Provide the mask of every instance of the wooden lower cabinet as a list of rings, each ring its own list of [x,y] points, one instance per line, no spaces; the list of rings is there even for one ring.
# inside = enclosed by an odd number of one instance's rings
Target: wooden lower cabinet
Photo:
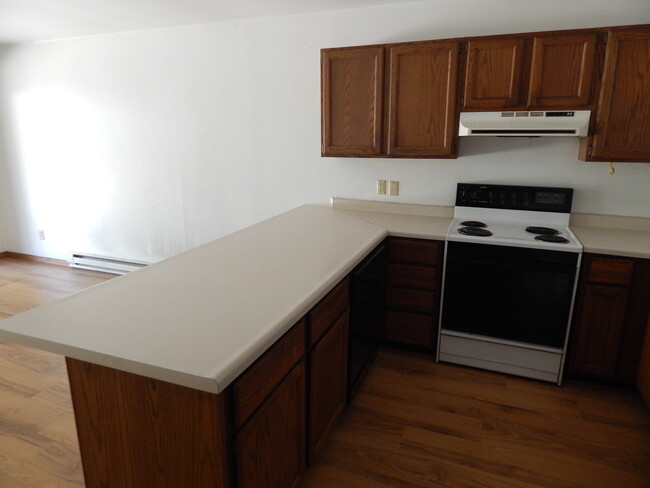
[[[621,338],[625,322],[626,311],[629,293],[626,288],[601,285],[587,285],[582,298],[580,319],[577,325],[575,350],[572,360],[572,371],[576,372],[608,378],[615,378]]]
[[[392,237],[388,239],[388,258],[387,283],[384,338],[391,344],[413,346],[429,350],[434,350],[440,297],[440,286],[442,255],[443,247],[440,241]]]
[[[650,305],[650,260],[591,254],[583,254],[583,260],[572,328],[567,368],[570,375],[633,385],[636,377]]]
[[[130,488],[231,487],[230,429],[227,403],[224,395],[217,395],[74,359],[66,358],[86,488],[105,488],[109,487]]]
[[[636,381],[637,387],[649,408],[650,406],[650,314],[649,312],[647,323],[645,337],[640,360]]]
[[[238,433],[236,439],[237,479],[239,488],[288,488],[296,486],[306,470],[305,455],[305,387],[305,364],[301,361]]]
[[[348,314],[346,310],[312,350],[310,357],[309,447],[310,460],[316,456],[326,435],[331,429],[345,408],[346,402],[347,362],[348,324]]]

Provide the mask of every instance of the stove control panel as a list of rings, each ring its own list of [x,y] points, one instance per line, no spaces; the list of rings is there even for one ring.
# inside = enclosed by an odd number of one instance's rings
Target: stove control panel
[[[456,206],[525,210],[564,213],[570,213],[572,204],[573,189],[567,188],[525,186],[457,183]]]

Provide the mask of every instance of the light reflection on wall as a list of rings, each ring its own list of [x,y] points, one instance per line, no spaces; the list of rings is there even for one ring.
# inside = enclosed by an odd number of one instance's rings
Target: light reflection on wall
[[[36,88],[19,94],[13,99],[12,110],[16,124],[17,154],[24,177],[24,187],[21,192],[26,200],[25,204],[31,213],[37,229],[28,229],[35,234],[38,229],[44,229],[46,238],[43,242],[45,253],[65,257],[70,251],[82,251],[90,247],[93,232],[102,233],[97,227],[111,200],[113,184],[109,163],[110,151],[108,151],[101,108],[63,89],[51,88]]]

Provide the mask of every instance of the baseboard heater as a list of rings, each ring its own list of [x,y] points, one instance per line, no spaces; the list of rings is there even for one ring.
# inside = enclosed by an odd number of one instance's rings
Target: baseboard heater
[[[103,256],[81,253],[73,253],[70,265],[72,267],[117,274],[123,274],[140,269],[150,264],[148,263],[130,260],[125,260],[113,257]]]

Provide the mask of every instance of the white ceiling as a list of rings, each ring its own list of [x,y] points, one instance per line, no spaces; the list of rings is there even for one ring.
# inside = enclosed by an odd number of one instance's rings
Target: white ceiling
[[[246,19],[348,9],[408,2],[414,0],[0,0],[0,43],[28,42],[138,30]]]

